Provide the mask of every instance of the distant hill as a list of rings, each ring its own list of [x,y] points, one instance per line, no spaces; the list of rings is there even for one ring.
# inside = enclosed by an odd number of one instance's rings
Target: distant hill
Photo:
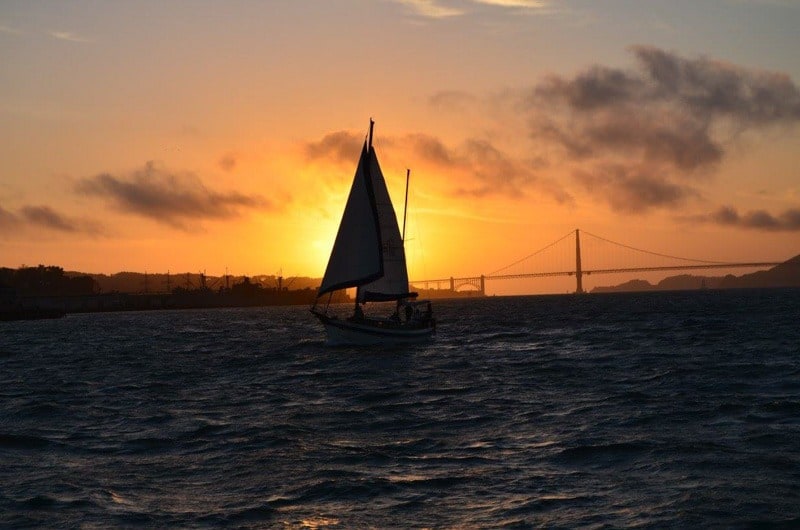
[[[760,271],[739,276],[729,275],[718,277],[687,275],[681,275],[668,277],[654,285],[645,280],[632,280],[615,286],[599,287],[592,289],[593,293],[615,292],[685,290],[707,289],[756,288],[787,287],[800,287],[800,254],[791,259],[768,270]]]

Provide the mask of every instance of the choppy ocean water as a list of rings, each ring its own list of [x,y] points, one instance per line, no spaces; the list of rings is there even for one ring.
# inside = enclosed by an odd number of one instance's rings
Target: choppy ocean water
[[[435,302],[440,325],[436,341],[422,346],[374,350],[325,347],[321,328],[304,307],[70,315],[60,320],[0,323],[0,528],[101,528],[120,527],[195,528],[593,528],[616,527],[790,528],[800,526],[800,290],[747,291],[496,298]]]

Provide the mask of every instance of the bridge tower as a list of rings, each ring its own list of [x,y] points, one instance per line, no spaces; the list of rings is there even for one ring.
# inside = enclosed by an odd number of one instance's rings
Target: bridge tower
[[[579,229],[575,229],[576,253],[576,280],[577,284],[576,289],[576,294],[580,294],[584,293],[582,285],[582,276],[581,255],[580,240],[579,233]]]

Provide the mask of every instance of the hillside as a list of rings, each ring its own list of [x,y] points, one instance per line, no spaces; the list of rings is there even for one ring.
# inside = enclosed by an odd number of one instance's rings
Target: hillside
[[[680,275],[668,277],[654,285],[645,280],[633,280],[614,286],[595,287],[591,292],[595,293],[614,292],[691,290],[707,288],[712,289],[757,288],[790,287],[800,287],[800,254],[770,269],[742,275],[710,276]]]

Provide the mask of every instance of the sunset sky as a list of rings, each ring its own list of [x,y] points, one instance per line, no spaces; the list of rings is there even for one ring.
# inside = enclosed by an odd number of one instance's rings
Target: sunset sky
[[[412,168],[407,249],[411,279],[490,274],[577,229],[634,247],[676,256],[724,261],[782,261],[800,253],[800,2],[793,0],[334,0],[71,2],[5,0],[0,11],[0,266],[49,264],[86,272],[149,271],[322,276],[371,116],[376,120],[375,146],[401,218],[406,168]],[[538,292],[563,289],[532,280],[512,287],[489,284],[490,292]],[[617,284],[625,278],[591,278],[586,286]]]

